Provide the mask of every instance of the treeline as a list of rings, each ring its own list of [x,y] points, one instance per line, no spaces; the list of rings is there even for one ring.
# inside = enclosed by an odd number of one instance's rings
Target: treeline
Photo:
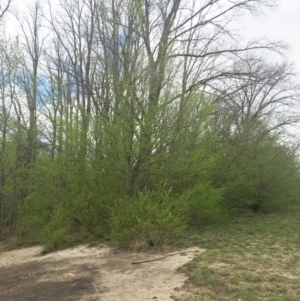
[[[250,12],[254,14],[272,5],[274,1],[260,0],[211,0],[201,1],[159,0],[61,0],[56,4],[39,0],[23,14],[14,13],[20,27],[16,37],[8,37],[3,16],[0,55],[0,234],[17,233],[23,241],[44,243],[48,250],[88,239],[106,238],[121,246],[137,245],[142,246],[165,244],[182,235],[187,229],[200,227],[223,219],[239,210],[269,211],[277,210],[299,199],[299,164],[296,141],[288,137],[287,127],[297,123],[296,107],[299,90],[291,65],[284,61],[285,46],[281,43],[263,40],[245,41],[237,35],[232,25],[240,15]]]

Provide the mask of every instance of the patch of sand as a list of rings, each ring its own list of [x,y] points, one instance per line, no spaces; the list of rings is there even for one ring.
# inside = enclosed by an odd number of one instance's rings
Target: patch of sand
[[[11,251],[3,252],[0,253],[0,268],[3,267],[9,266],[13,264],[16,265],[16,264],[20,264],[31,261],[39,260],[43,257],[39,257],[40,252],[42,251],[42,247],[32,247],[30,248],[24,248]]]
[[[222,268],[223,267],[227,267],[231,265],[221,262],[214,262],[216,263],[212,263],[210,266],[209,264],[209,268],[216,269]]]
[[[19,265],[30,264],[33,266],[37,265],[40,270],[42,267],[45,272],[40,272],[38,278],[31,278],[36,283],[57,283],[62,282],[64,273],[73,273],[78,281],[86,279],[91,281],[86,286],[85,294],[75,297],[71,300],[90,301],[94,300],[109,301],[134,301],[147,300],[168,301],[173,300],[174,296],[178,297],[184,293],[180,289],[183,285],[186,279],[184,274],[176,272],[179,267],[192,260],[196,254],[200,254],[206,250],[196,248],[192,248],[181,250],[181,253],[157,254],[156,255],[122,252],[112,253],[108,247],[95,248],[88,248],[84,246],[77,247],[51,253],[40,257],[41,247],[26,248],[7,252],[0,253],[0,270],[5,267],[6,269],[15,268]],[[168,255],[172,255],[162,259],[150,262],[138,264],[132,264],[132,262],[148,260],[159,258]],[[29,276],[34,275],[34,271],[30,271]],[[63,297],[58,300],[68,300]],[[50,296],[47,300],[52,300]]]

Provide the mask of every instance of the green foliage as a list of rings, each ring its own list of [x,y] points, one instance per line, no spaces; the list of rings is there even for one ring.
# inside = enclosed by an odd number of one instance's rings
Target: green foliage
[[[285,146],[279,143],[278,136],[269,134],[264,136],[258,136],[255,140],[249,141],[239,141],[234,145],[225,144],[225,148],[222,149],[223,153],[217,169],[216,181],[217,185],[224,188],[224,203],[227,207],[244,208],[250,208],[255,211],[262,210],[272,210],[279,209],[296,200],[299,196],[299,163],[295,152],[292,147]]]
[[[89,19],[96,22],[88,33],[85,47],[79,47],[75,42],[83,37],[79,26],[71,28],[76,39],[67,41],[68,47],[63,47],[63,40],[54,38],[55,44],[41,45],[38,31],[25,36],[25,43],[2,38],[0,44],[0,232],[19,228],[22,239],[31,242],[44,243],[49,250],[84,240],[102,237],[111,238],[121,246],[130,245],[136,241],[146,244],[162,245],[179,237],[186,229],[199,227],[219,221],[238,208],[269,211],[297,201],[300,197],[298,148],[288,144],[280,130],[296,121],[289,108],[296,103],[298,87],[294,82],[292,66],[283,62],[272,63],[264,58],[268,47],[261,46],[261,55],[248,49],[236,49],[237,45],[222,45],[222,34],[231,36],[230,31],[224,30],[221,35],[210,32],[214,27],[227,28],[225,21],[236,15],[237,10],[254,10],[269,1],[232,1],[231,9],[223,9],[218,1],[209,1],[196,11],[192,1],[179,1],[162,11],[157,1],[148,9],[142,1],[129,0],[116,15],[108,1],[102,1],[101,9],[103,13],[94,18],[94,8],[83,1],[83,14],[77,12],[78,22],[84,24]],[[209,26],[207,34],[211,39],[198,39],[196,48],[194,42],[207,24],[200,12],[211,11],[214,23]],[[49,31],[50,36],[61,31],[61,37],[68,37],[67,27],[74,21],[68,17],[65,23],[53,24],[57,31]],[[179,11],[191,11],[190,22],[181,19]],[[27,65],[26,52],[35,55],[32,66]],[[108,15],[115,15],[113,24],[104,27]],[[60,7],[66,11],[72,8],[71,1]],[[47,67],[41,76],[40,62]],[[126,32],[126,38],[120,40],[119,32]],[[40,16],[40,7],[36,5],[36,16]],[[240,57],[234,56],[234,49],[240,52]],[[151,45],[155,34],[157,46]],[[43,46],[50,47],[53,51],[44,51]]]
[[[0,211],[0,237],[2,232],[8,232],[12,233],[14,232],[18,222],[20,203],[26,189],[29,184],[26,176],[28,173],[28,169],[21,160],[24,155],[23,147],[23,141],[19,134],[19,146],[16,142],[18,134],[13,135],[10,135],[9,139],[4,140],[0,139]]]
[[[161,132],[154,136],[154,143],[160,151],[146,154],[138,141],[132,141],[131,147],[127,144],[129,137],[129,130],[122,130],[121,120],[112,125],[106,121],[95,124],[95,135],[103,135],[111,142],[105,146],[95,145],[88,140],[90,151],[84,158],[80,153],[78,147],[56,154],[53,159],[45,152],[40,153],[36,164],[30,171],[30,178],[27,182],[29,192],[22,202],[21,211],[21,224],[22,236],[25,241],[43,243],[47,251],[83,241],[106,237],[119,246],[134,247],[141,249],[171,243],[178,238],[189,228],[197,228],[216,223],[227,217],[233,208],[247,208],[269,210],[286,203],[291,203],[299,194],[299,169],[295,154],[291,148],[278,143],[278,137],[270,135],[258,136],[250,141],[235,136],[235,143],[220,139],[212,127],[209,115],[213,107],[203,101],[202,110],[192,116],[199,119],[197,126],[192,126],[188,120],[183,120],[181,129],[176,133],[170,124],[161,124]],[[158,147],[163,133],[169,141],[168,147]],[[133,159],[143,157],[139,167]],[[100,156],[101,152],[106,154],[105,160]]]
[[[196,226],[205,225],[219,221],[226,216],[226,211],[222,208],[221,203],[223,192],[223,190],[219,188],[215,188],[209,183],[199,183],[191,189],[186,190],[180,197],[180,204],[186,208],[188,215],[190,219],[190,225]]]
[[[111,216],[111,238],[120,246],[127,246],[139,244],[143,247],[149,247],[149,244],[155,246],[161,246],[168,243],[181,236],[184,231],[187,227],[186,218],[182,212],[182,208],[178,207],[179,204],[174,202],[171,196],[171,190],[165,190],[165,185],[161,185],[157,190],[153,191],[147,190],[144,192],[139,192],[137,196],[133,198],[122,198],[116,201],[113,208]]]
[[[70,244],[72,241],[70,237],[71,223],[70,216],[67,216],[66,212],[62,206],[60,206],[55,208],[55,210],[52,215],[50,221],[46,227],[40,234],[40,241],[44,246],[44,252],[54,250]]]
[[[93,179],[93,170],[87,162],[80,162],[61,156],[55,161],[50,160],[45,156],[40,156],[36,165],[35,170],[32,176],[36,181],[31,193],[24,200],[22,207],[22,217],[21,221],[22,229],[22,237],[26,242],[38,242],[46,244],[46,248],[50,250],[84,240],[88,236],[95,238],[102,237],[108,228],[107,222],[109,214],[108,208],[102,193],[102,186],[98,185]]]
[[[40,152],[34,166],[27,170],[22,165],[16,173],[19,187],[26,187],[27,194],[20,202],[20,226],[22,239],[28,243],[43,243],[47,251],[84,241],[101,238],[109,239],[119,246],[135,247],[141,249],[171,243],[179,238],[189,228],[198,228],[218,222],[228,216],[228,212],[234,208],[248,208],[264,210],[270,210],[296,200],[299,195],[299,166],[292,148],[280,144],[278,136],[256,134],[255,139],[249,140],[239,136],[233,136],[231,141],[220,138],[213,128],[213,121],[210,116],[215,107],[195,94],[183,113],[180,129],[176,129],[174,123],[165,120],[172,120],[170,116],[172,112],[163,104],[154,112],[161,115],[161,122],[155,129],[149,149],[145,148],[149,142],[138,140],[139,131],[135,124],[133,128],[121,118],[114,123],[95,119],[92,123],[95,139],[99,136],[105,137],[107,143],[92,143],[90,136],[86,142],[88,151],[86,155],[82,155],[80,144],[75,144],[79,136],[75,133],[80,130],[80,123],[67,131],[74,141],[68,141],[65,151]],[[13,177],[8,177],[6,190],[14,186]],[[192,111],[197,100],[201,104],[198,111]],[[8,149],[16,149],[16,144],[12,143]],[[6,160],[7,165],[13,164],[14,155],[11,162]],[[29,176],[25,179],[21,178],[24,174]],[[134,128],[134,135],[129,133]]]
[[[162,128],[157,137],[157,141],[164,141],[167,147],[161,147],[161,151],[152,156],[151,161],[150,174],[152,175],[151,181],[155,186],[161,181],[168,180],[168,184],[173,188],[173,192],[180,194],[186,190],[195,187],[199,182],[204,183],[212,181],[214,176],[213,171],[219,159],[219,155],[216,151],[215,146],[219,139],[216,132],[211,129],[211,123],[212,121],[210,117],[215,108],[213,102],[207,101],[203,95],[198,92],[187,97],[186,102],[178,119],[175,124],[169,122],[170,116],[164,116],[164,121],[161,126]],[[197,111],[194,107],[198,107]]]

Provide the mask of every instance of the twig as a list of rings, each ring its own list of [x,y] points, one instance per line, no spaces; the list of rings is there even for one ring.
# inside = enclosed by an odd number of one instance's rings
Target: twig
[[[93,284],[93,285],[97,293],[99,293],[99,291],[94,283]]]
[[[195,252],[193,251],[184,251],[182,252],[178,252],[171,254],[161,257],[150,260],[141,261],[135,262],[130,263],[132,264],[139,264],[151,262],[156,261],[172,256],[184,253]]]

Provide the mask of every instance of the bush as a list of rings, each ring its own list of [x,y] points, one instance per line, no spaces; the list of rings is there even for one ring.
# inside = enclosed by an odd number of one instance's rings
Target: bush
[[[47,226],[41,231],[40,236],[40,241],[44,246],[44,252],[51,251],[71,244],[71,239],[70,235],[72,223],[70,217],[66,214],[66,210],[61,206],[58,206],[51,217],[51,219]]]
[[[194,226],[205,225],[213,223],[225,217],[227,212],[222,208],[221,203],[223,190],[219,188],[214,188],[208,183],[198,183],[194,188],[187,190],[180,196],[179,201],[186,208],[190,221],[190,225]]]
[[[164,185],[161,185],[157,191],[151,191],[139,192],[136,198],[122,198],[117,200],[114,205],[111,216],[111,239],[119,246],[127,247],[139,244],[141,248],[152,246],[161,246],[181,236],[187,227],[186,218],[181,210],[177,205],[175,200],[170,197],[171,190],[166,191]]]
[[[269,212],[277,210],[281,211],[285,207],[299,198],[299,164],[296,151],[298,149],[279,144],[277,137],[269,135],[254,142],[249,142],[243,147],[242,151],[235,146],[231,148],[221,162],[218,174],[218,185],[224,187],[224,205],[229,208],[246,209],[250,209],[254,211],[267,211]]]

